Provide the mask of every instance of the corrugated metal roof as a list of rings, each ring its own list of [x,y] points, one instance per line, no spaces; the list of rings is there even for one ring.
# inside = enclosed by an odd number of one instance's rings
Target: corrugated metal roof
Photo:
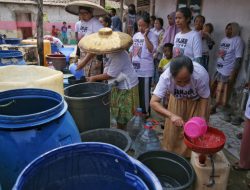
[[[71,1],[72,0],[43,0],[43,4],[45,5],[49,5],[54,6],[52,5],[59,6],[66,6],[64,5]],[[36,4],[36,0],[0,0],[0,3],[12,3],[27,4]]]

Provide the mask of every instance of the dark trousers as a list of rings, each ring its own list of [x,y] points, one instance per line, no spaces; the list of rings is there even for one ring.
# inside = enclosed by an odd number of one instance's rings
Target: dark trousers
[[[144,114],[150,114],[150,107],[151,91],[150,93],[151,87],[152,77],[141,77],[137,78],[139,79],[139,99],[140,107],[141,107]]]

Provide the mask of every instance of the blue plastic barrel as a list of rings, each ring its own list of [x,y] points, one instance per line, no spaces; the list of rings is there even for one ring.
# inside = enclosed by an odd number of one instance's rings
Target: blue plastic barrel
[[[78,190],[76,189],[87,190],[162,190],[160,183],[156,177],[148,168],[138,161],[129,156],[120,149],[110,144],[89,142],[90,143],[81,143],[70,145],[53,150],[42,155],[28,165],[19,176],[12,190],[40,190],[44,189],[49,190]]]
[[[23,55],[21,51],[13,50],[0,50],[0,66],[13,65],[24,65],[25,63],[24,58],[23,60]]]
[[[34,159],[40,155],[48,151],[58,147],[74,143],[81,142],[80,135],[75,123],[67,109],[67,105],[63,98],[60,94],[49,90],[37,89],[19,89],[1,92],[0,93],[0,183],[2,186],[3,190],[9,190],[14,184],[19,174],[24,168],[27,165]]]

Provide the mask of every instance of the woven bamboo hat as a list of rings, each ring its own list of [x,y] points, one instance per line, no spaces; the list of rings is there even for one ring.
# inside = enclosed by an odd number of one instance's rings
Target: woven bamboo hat
[[[83,50],[90,53],[99,54],[106,54],[118,52],[127,49],[131,44],[132,46],[132,40],[131,36],[125,33],[121,32],[113,32],[112,29],[108,28],[101,28],[98,33],[91,34],[81,39],[78,45]]]
[[[83,1],[75,1],[71,2],[66,5],[65,10],[70,13],[75,15],[79,15],[79,8],[81,7],[86,8],[91,10],[92,8],[93,12],[93,16],[99,16],[107,14],[107,13],[103,7],[95,3],[87,1],[81,0]]]

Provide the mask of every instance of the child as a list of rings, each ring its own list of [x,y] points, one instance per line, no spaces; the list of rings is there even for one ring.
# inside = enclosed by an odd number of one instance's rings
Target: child
[[[54,24],[52,27],[51,35],[55,37],[58,37],[58,32],[59,34],[58,30]]]
[[[66,22],[63,22],[63,26],[61,28],[61,36],[63,44],[66,44],[68,40],[67,37],[67,29]]]
[[[213,31],[213,25],[210,23],[206,23],[203,28],[202,33],[201,31],[202,41],[202,49],[203,47],[202,56],[202,62],[204,67],[208,72],[209,55],[209,50],[211,50],[212,49],[214,44],[215,44],[214,40],[211,38],[211,34]]]
[[[68,25],[67,34],[68,44],[71,44],[71,40],[73,39],[73,34],[72,30],[71,25]]]
[[[168,63],[171,61],[172,57],[173,44],[171,43],[167,43],[165,44],[164,44],[163,48],[163,52],[164,56],[163,57],[160,61],[158,68],[159,75],[163,73],[166,69],[168,67]]]

